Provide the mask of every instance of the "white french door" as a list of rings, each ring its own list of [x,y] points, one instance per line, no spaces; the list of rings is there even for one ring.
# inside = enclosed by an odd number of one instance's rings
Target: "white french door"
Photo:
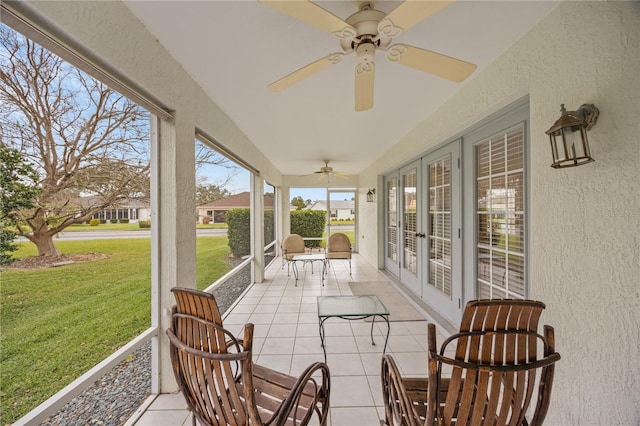
[[[422,297],[425,302],[435,307],[443,315],[453,322],[460,320],[462,290],[461,267],[461,225],[460,190],[459,141],[454,141],[423,158],[424,176],[424,195],[429,194],[426,198],[426,236],[426,254],[424,262],[425,271],[422,288]]]
[[[398,178],[397,174],[385,176],[384,183],[384,202],[385,220],[384,224],[385,234],[385,242],[384,259],[385,269],[399,278],[399,240],[398,236],[399,232],[398,203]]]
[[[422,196],[420,189],[421,177],[421,161],[418,160],[401,169],[399,177],[400,197],[400,219],[399,223],[400,235],[400,281],[418,296],[422,296],[421,274],[423,269],[422,260],[422,246],[421,242],[422,212],[421,204]]]
[[[422,156],[408,165],[385,177],[385,267],[426,304],[454,324],[458,324],[466,301],[479,298],[525,298],[528,293],[527,248],[528,234],[526,153],[527,149],[529,106],[528,99],[523,99],[464,133],[462,137]]]

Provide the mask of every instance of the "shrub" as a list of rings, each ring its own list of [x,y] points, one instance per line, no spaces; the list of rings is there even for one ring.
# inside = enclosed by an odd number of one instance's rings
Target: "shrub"
[[[129,222],[129,219],[125,218],[123,218],[119,220],[119,223],[126,224],[130,223]]]
[[[142,220],[138,221],[139,228],[151,228],[151,221],[149,220]]]
[[[92,219],[89,221],[89,225],[92,226],[98,226],[101,222],[101,220],[99,219]]]
[[[322,237],[324,231],[326,220],[326,211],[320,210],[296,210],[298,211],[290,211],[291,233],[298,234],[303,237],[320,238]],[[304,243],[308,247],[319,247],[322,241],[318,240],[311,240]]]
[[[204,216],[202,219],[202,223],[205,224],[209,224],[211,221],[211,217],[209,216]]]
[[[274,240],[275,236],[274,223],[274,210],[264,210],[263,222],[264,226],[264,240],[265,244],[267,244]]]
[[[17,246],[14,241],[16,235],[14,231],[8,229],[6,222],[0,221],[0,265],[4,265],[12,263],[14,260],[11,253],[17,250]]]
[[[228,226],[227,237],[228,235],[228,244],[233,255],[238,258],[249,255],[251,251],[251,238],[250,215],[250,209],[231,209],[233,210],[227,211],[225,220]]]
[[[98,219],[100,220],[100,224],[106,224],[107,221],[104,219]]]

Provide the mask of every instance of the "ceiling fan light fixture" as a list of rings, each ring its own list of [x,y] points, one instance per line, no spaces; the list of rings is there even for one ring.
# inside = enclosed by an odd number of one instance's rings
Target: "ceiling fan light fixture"
[[[369,63],[373,63],[375,58],[375,47],[373,43],[369,42],[362,42],[356,49],[356,56],[358,64],[365,65]]]

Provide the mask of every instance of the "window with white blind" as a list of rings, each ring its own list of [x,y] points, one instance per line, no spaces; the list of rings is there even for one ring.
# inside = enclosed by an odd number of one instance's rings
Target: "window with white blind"
[[[475,191],[476,209],[476,281],[478,298],[525,298],[525,203],[524,184],[525,180],[524,159],[524,126],[522,125],[496,135],[480,143],[475,145],[476,179]]]
[[[386,256],[393,262],[397,262],[398,247],[397,228],[397,199],[396,201],[397,182],[395,178],[386,181],[386,189],[385,190],[387,207],[386,229],[387,233],[386,237],[387,245]]]
[[[428,165],[429,187],[429,221],[430,225],[429,240],[429,278],[428,283],[447,296],[451,296],[451,223],[451,181],[450,177],[451,167],[451,159],[449,155]]]

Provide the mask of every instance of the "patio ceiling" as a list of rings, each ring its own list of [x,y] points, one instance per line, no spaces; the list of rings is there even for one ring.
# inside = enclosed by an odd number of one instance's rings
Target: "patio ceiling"
[[[374,108],[363,112],[354,112],[354,56],[348,56],[340,63],[312,76],[280,93],[270,92],[267,85],[293,71],[330,53],[341,51],[336,37],[253,1],[138,1],[124,1],[128,7],[214,101],[240,128],[284,175],[299,175],[311,173],[321,167],[323,159],[330,159],[335,170],[358,174],[478,74],[556,6],[557,2],[523,1],[458,1],[394,38],[394,43],[401,42],[448,55],[476,64],[478,68],[465,82],[457,83],[388,62],[380,52],[376,58]],[[358,10],[359,1],[320,1],[319,5],[344,19]],[[375,8],[388,13],[402,2],[396,1],[374,1]]]

